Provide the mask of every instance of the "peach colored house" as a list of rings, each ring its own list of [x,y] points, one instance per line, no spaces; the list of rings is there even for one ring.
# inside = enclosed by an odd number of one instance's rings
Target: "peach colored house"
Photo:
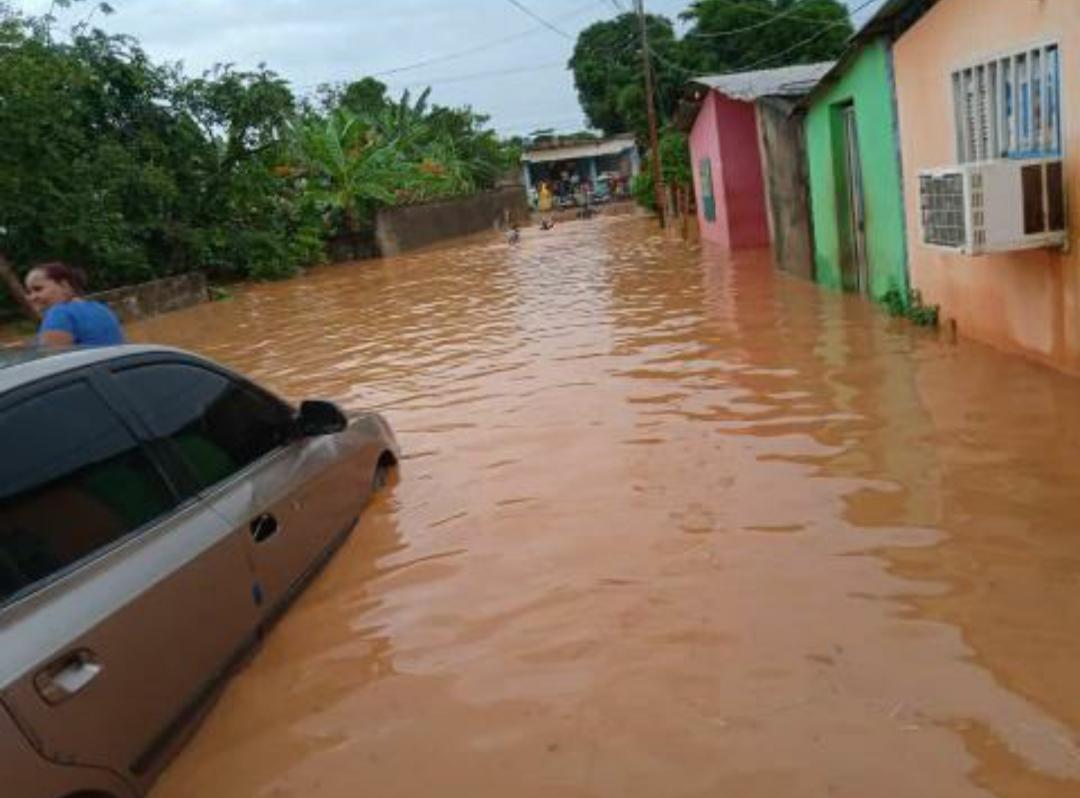
[[[833,64],[812,64],[775,69],[700,77],[693,81],[695,112],[689,138],[699,225],[702,238],[727,249],[737,249],[768,246],[770,242],[770,220],[767,202],[766,170],[762,155],[757,101],[767,97],[798,97],[806,93]]]
[[[943,321],[955,324],[959,333],[1072,372],[1080,372],[1080,250],[1075,236],[1080,227],[1080,201],[1066,203],[1065,195],[1080,196],[1080,0],[889,0],[885,8],[922,14],[895,43],[893,48],[911,284],[931,303],[940,305]]]

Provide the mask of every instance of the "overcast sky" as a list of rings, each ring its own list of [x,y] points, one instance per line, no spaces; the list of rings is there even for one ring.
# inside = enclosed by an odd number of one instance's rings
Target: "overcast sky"
[[[492,117],[492,124],[503,134],[522,133],[545,127],[576,131],[585,125],[567,65],[577,33],[593,22],[617,15],[616,5],[631,6],[630,0],[518,0],[567,36],[540,24],[507,0],[197,0],[109,0],[116,13],[93,21],[108,31],[132,34],[155,60],[181,61],[192,75],[222,61],[247,69],[263,62],[292,82],[297,92],[307,92],[319,83],[350,80],[373,74],[389,85],[395,97],[404,89],[432,85],[432,101],[445,105],[468,105]],[[648,11],[674,18],[689,5],[687,0],[646,0]],[[855,16],[858,25],[884,0],[844,0],[852,9],[871,3]],[[12,5],[34,14],[49,8],[50,0],[13,0]],[[89,3],[72,10],[76,20],[86,16]],[[436,58],[437,63],[413,66]]]

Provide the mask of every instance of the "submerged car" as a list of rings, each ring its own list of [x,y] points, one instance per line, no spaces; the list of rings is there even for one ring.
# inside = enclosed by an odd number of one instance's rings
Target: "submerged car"
[[[131,798],[145,792],[260,635],[348,535],[371,493],[381,487],[400,456],[391,428],[377,413],[362,413],[350,419],[328,401],[308,401],[294,407],[255,384],[210,361],[179,350],[145,345],[51,352],[36,350],[0,351],[0,795],[12,798]]]

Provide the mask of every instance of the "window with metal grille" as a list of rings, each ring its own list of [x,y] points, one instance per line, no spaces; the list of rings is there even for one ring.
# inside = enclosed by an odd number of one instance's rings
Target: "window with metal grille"
[[[948,247],[961,247],[967,239],[967,235],[964,210],[964,196],[963,173],[957,172],[952,174],[934,175],[923,175],[920,179],[920,204],[925,243]]]
[[[958,161],[962,163],[1001,158],[1043,157],[1061,155],[1062,145],[1060,103],[1060,52],[1057,44],[1049,44],[989,60],[953,72],[952,79]]]

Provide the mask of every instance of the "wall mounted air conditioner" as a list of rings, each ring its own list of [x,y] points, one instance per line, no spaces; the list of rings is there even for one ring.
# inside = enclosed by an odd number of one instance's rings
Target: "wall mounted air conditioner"
[[[985,161],[920,171],[919,176],[919,198],[923,244],[975,256],[984,253],[1066,245],[1067,241],[1065,199],[1062,158],[1055,157]]]

